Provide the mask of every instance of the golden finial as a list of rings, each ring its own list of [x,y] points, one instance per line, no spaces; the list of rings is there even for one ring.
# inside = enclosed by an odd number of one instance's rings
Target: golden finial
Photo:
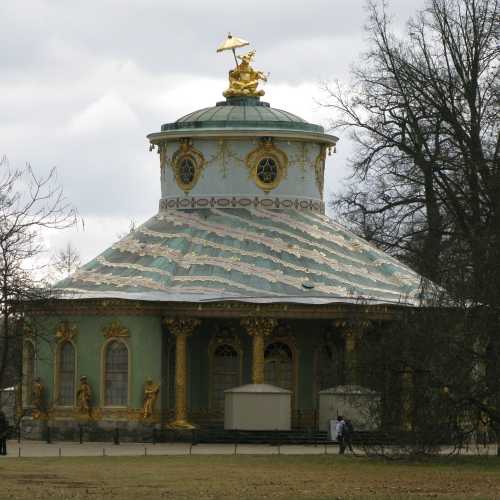
[[[256,90],[260,80],[267,81],[267,78],[263,72],[254,70],[250,65],[257,51],[253,50],[242,56],[236,56],[235,49],[244,46],[249,45],[248,41],[232,36],[230,32],[227,38],[216,51],[221,52],[225,50],[232,50],[236,64],[236,68],[229,71],[229,88],[222,94],[226,97],[237,96],[264,96],[264,90]],[[240,63],[237,62],[240,58]]]

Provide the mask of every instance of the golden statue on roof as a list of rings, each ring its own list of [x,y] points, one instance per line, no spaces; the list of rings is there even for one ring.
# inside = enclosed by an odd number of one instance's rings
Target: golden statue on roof
[[[236,56],[235,49],[243,46],[250,45],[247,41],[229,34],[226,40],[216,51],[221,52],[225,50],[232,50],[236,64],[236,68],[229,71],[229,88],[223,92],[224,97],[239,96],[263,96],[265,92],[257,89],[260,80],[267,81],[267,78],[263,72],[254,70],[250,65],[257,51],[253,50],[242,56]],[[240,63],[237,62],[240,58]]]

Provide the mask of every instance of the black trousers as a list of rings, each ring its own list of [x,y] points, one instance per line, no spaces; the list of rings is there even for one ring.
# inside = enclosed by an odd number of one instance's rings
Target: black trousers
[[[346,434],[347,435],[339,435],[337,439],[338,439],[339,445],[339,454],[344,454],[347,447],[351,452],[351,453],[355,453],[352,447],[352,441],[351,436]]]
[[[1,437],[0,440],[0,455],[5,455],[7,454],[6,445],[6,437]]]

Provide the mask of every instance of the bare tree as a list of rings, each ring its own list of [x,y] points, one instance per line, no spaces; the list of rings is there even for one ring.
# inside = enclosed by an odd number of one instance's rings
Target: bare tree
[[[61,278],[66,278],[71,274],[76,271],[81,264],[81,260],[80,255],[77,249],[73,246],[71,242],[68,242],[65,248],[59,250],[54,257],[53,267]]]
[[[334,202],[335,209],[342,214],[355,230],[404,260],[426,277],[444,286],[455,305],[452,323],[449,315],[434,314],[422,333],[406,328],[426,346],[432,345],[433,356],[414,347],[398,353],[399,360],[391,366],[409,366],[413,374],[420,373],[436,387],[446,388],[446,406],[435,390],[420,389],[420,394],[435,395],[436,409],[448,407],[478,424],[483,417],[500,441],[500,368],[497,361],[500,353],[500,166],[499,49],[497,39],[500,8],[497,0],[428,0],[427,7],[408,22],[405,36],[397,37],[392,30],[385,3],[368,3],[370,48],[363,61],[353,72],[353,86],[347,92],[339,85],[327,88],[329,99],[327,105],[338,115],[333,126],[350,130],[356,145],[356,152],[352,160],[353,176],[350,188]]]
[[[372,46],[361,66],[354,70],[354,84],[351,91],[345,92],[340,87],[327,89],[331,98],[327,105],[339,113],[334,127],[349,128],[357,145],[357,152],[352,161],[354,181],[348,194],[336,199],[335,204],[361,232],[386,249],[391,250],[415,265],[421,273],[433,280],[440,280],[442,265],[447,263],[448,250],[466,244],[472,269],[470,294],[484,297],[485,293],[491,294],[485,280],[485,263],[489,261],[492,238],[498,231],[500,190],[498,157],[500,148],[498,95],[499,89],[496,32],[499,8],[496,0],[431,0],[427,9],[410,22],[405,37],[399,40],[392,32],[385,8],[370,2],[368,31]]]
[[[51,296],[50,288],[42,276],[47,265],[43,263],[42,254],[44,250],[42,233],[47,230],[68,228],[77,222],[77,215],[74,209],[63,196],[62,189],[55,182],[56,174],[54,168],[45,176],[38,177],[29,165],[19,170],[12,170],[9,166],[7,159],[3,158],[0,163],[0,387],[13,382],[6,377],[18,380],[22,331],[20,325],[26,304],[34,300],[42,300]]]

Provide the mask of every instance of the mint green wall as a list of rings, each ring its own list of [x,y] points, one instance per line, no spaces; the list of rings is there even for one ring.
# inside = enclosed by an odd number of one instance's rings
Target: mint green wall
[[[226,140],[226,144],[229,149],[226,153],[226,164],[222,165],[219,139],[209,140],[201,140],[195,139],[192,146],[201,152],[207,161],[196,184],[187,196],[216,196],[262,196],[266,194],[249,177],[249,172],[244,160],[249,153],[258,147],[259,143],[254,139]],[[277,196],[321,199],[321,194],[316,183],[315,162],[321,148],[318,143],[287,140],[277,140],[273,143],[288,156],[288,166],[286,175],[278,186],[268,194],[273,197]],[[161,182],[162,198],[186,196],[175,180],[175,171],[168,166],[161,169]],[[179,142],[168,144],[167,153],[169,157],[179,148]],[[217,160],[211,162],[212,157]]]
[[[101,351],[105,340],[102,329],[116,319],[129,330],[130,337],[125,339],[131,351],[131,407],[140,408],[143,403],[143,383],[148,376],[161,383],[161,393],[157,409],[169,409],[168,388],[173,389],[173,384],[169,383],[168,351],[175,341],[163,326],[160,317],[150,316],[69,316],[67,317],[52,317],[43,321],[43,330],[39,344],[37,366],[37,373],[42,379],[46,387],[47,402],[53,401],[54,362],[54,334],[61,321],[66,320],[77,327],[79,334],[73,339],[77,349],[77,379],[82,375],[87,376],[94,393],[93,405],[100,406]],[[188,405],[191,410],[207,409],[209,405],[209,362],[208,353],[209,343],[216,331],[217,320],[205,320],[195,334],[188,338]],[[320,322],[302,320],[290,322],[290,330],[296,340],[296,344],[299,354],[299,360],[297,409],[310,410],[316,406],[316,396],[313,392],[314,368],[314,351],[322,338],[321,334],[322,326]],[[242,384],[251,383],[252,347],[251,337],[235,322],[234,331],[239,337],[243,347]],[[50,344],[45,338],[52,339]]]
[[[145,379],[150,376],[156,381],[160,381],[162,373],[162,337],[161,318],[144,316],[69,316],[47,318],[43,324],[39,342],[37,368],[37,373],[42,379],[47,389],[46,396],[47,402],[52,402],[54,396],[53,391],[55,350],[56,346],[54,336],[57,327],[62,320],[67,320],[78,328],[78,335],[73,338],[77,353],[77,381],[81,375],[86,375],[93,391],[93,405],[101,406],[100,396],[101,382],[101,358],[102,348],[106,340],[103,334],[103,328],[109,325],[112,321],[117,320],[129,330],[129,337],[123,339],[130,349],[130,365],[131,397],[130,406],[136,408],[142,407],[143,401],[143,387]]]

